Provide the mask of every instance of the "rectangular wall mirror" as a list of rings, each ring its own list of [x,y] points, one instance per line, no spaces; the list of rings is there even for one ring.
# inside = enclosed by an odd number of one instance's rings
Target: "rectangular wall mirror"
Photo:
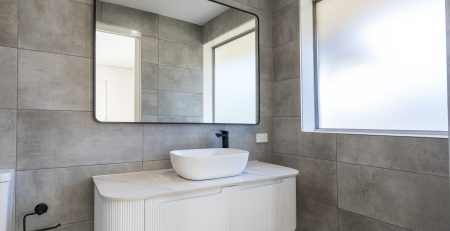
[[[96,14],[95,31],[95,118],[101,122],[178,123],[254,124],[259,123],[259,93],[258,18],[253,14],[209,0],[102,0],[95,3]]]

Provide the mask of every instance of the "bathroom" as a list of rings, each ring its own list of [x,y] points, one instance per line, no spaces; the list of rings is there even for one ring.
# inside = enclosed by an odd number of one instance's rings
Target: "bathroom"
[[[282,212],[265,210],[270,217],[256,217],[264,209],[245,208],[255,212],[254,221],[268,221],[284,218],[281,226],[241,229],[226,224],[208,230],[332,231],[431,231],[450,230],[450,205],[447,82],[448,57],[445,44],[449,37],[450,27],[444,22],[450,3],[445,0],[397,0],[393,1],[355,0],[132,0],[0,0],[0,231],[23,231],[26,218],[26,230],[39,230],[49,227],[53,230],[76,231],[109,230],[98,225],[100,180],[105,176],[135,176],[172,172],[172,150],[223,148],[227,142],[230,150],[242,150],[248,154],[248,169],[236,176],[206,180],[176,178],[190,184],[203,185],[216,182],[233,186],[232,180],[245,178],[259,165],[285,170],[293,183],[288,200],[280,202]],[[108,101],[111,91],[102,84],[101,70],[107,71],[113,51],[124,47],[101,41],[100,33],[112,30],[117,34],[129,33],[131,47],[139,45],[142,49],[133,49],[141,60],[132,62],[134,74],[143,80],[131,83],[140,85],[128,93],[143,107],[131,107],[125,115],[123,96]],[[211,68],[211,64],[220,60],[219,45],[228,44],[226,28],[251,42],[243,65],[225,70],[229,76],[253,76],[247,81],[218,81],[218,68]],[[345,71],[351,64],[345,59],[359,52],[349,49],[369,44],[369,50],[352,59],[367,65],[334,75],[342,82],[316,81],[315,56],[322,54],[323,75],[333,68]],[[132,15],[135,10],[125,4],[151,3],[162,11]],[[139,229],[134,224],[120,230],[204,230],[187,228],[186,222],[181,228]],[[388,65],[387,70],[395,79],[384,80],[383,68],[367,70],[369,64]],[[223,167],[219,164],[216,169],[192,169],[184,174],[210,173]],[[172,223],[184,220],[174,215],[161,215],[161,221]],[[367,28],[363,37],[351,37],[353,29]],[[320,32],[332,37],[322,46],[314,47],[321,40]],[[421,72],[432,73],[433,81],[420,81]],[[167,3],[178,10],[170,13],[161,10]],[[227,217],[211,216],[201,218],[223,222]],[[410,100],[414,105],[395,105],[406,97]],[[365,78],[354,78],[355,71],[364,71]],[[379,31],[393,33],[392,37],[375,34]],[[342,120],[326,119],[322,112]],[[369,59],[384,54],[374,64]],[[375,115],[385,108],[390,111],[382,115]],[[113,192],[124,192],[128,188],[122,187]],[[130,53],[123,52],[117,57],[124,57]],[[204,58],[216,54],[215,60]],[[318,97],[323,110],[318,110]],[[194,18],[181,20],[184,15]],[[118,26],[110,26],[116,19]],[[331,36],[337,31],[341,37]],[[398,115],[392,121],[389,115]]]

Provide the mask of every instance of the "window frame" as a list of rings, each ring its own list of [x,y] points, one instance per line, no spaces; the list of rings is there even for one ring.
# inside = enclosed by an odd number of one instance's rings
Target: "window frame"
[[[317,53],[316,16],[316,3],[324,0],[300,0],[299,8],[300,16],[299,29],[300,65],[300,99],[301,107],[300,126],[302,132],[328,133],[351,134],[373,135],[394,136],[419,137],[448,138],[448,131],[431,131],[409,130],[387,130],[365,129],[337,129],[319,128],[318,98]]]

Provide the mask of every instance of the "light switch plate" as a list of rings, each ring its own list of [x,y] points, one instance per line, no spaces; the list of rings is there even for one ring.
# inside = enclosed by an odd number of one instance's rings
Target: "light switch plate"
[[[267,143],[268,141],[268,134],[266,133],[257,133],[256,136],[256,143]]]

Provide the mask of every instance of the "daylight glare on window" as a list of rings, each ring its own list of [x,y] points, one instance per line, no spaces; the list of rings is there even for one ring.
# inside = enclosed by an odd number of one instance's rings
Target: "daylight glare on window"
[[[316,4],[316,47],[318,124],[319,128],[334,129],[408,130],[413,131],[447,131],[447,91],[445,5],[446,0],[323,0]]]

